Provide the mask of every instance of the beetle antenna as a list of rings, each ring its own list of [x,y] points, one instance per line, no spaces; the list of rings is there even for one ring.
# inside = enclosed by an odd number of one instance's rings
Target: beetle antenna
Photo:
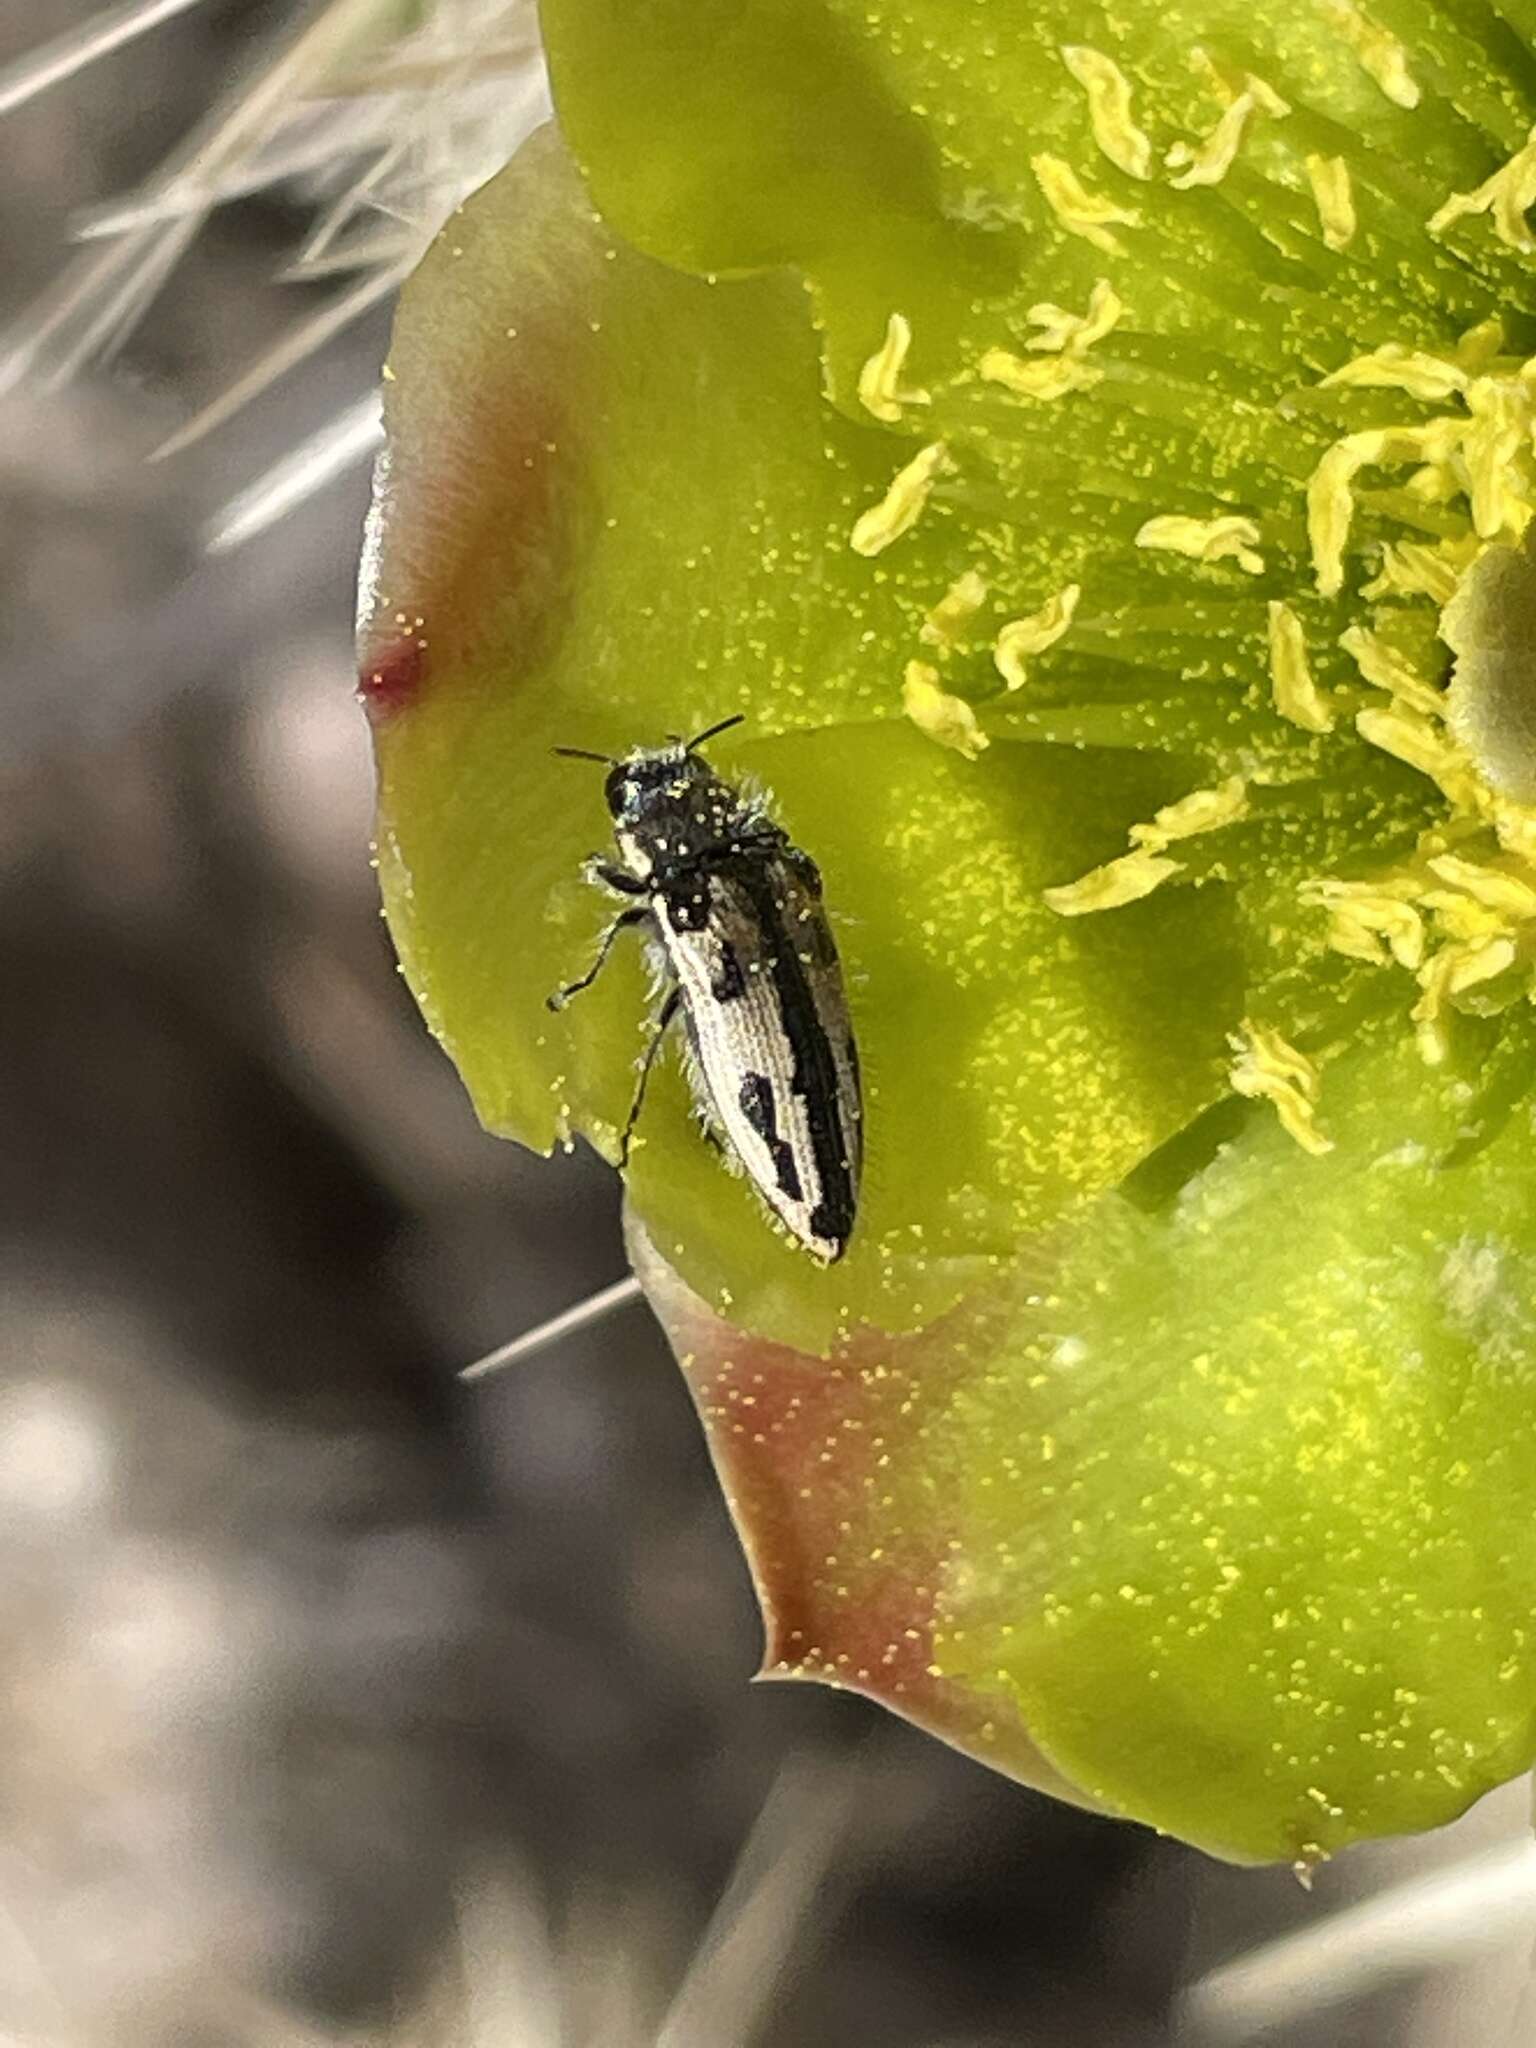
[[[706,742],[723,732],[745,721],[746,714],[734,714],[718,722],[696,735],[686,743],[685,751],[691,754]]]
[[[556,746],[550,750],[557,756],[595,761],[608,765],[618,765],[613,757],[587,749],[564,746]]]

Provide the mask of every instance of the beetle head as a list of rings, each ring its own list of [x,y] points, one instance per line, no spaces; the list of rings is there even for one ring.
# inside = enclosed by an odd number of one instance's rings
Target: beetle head
[[[605,779],[605,800],[614,819],[641,820],[662,810],[686,805],[690,797],[710,789],[717,779],[707,764],[681,744],[663,749],[637,749],[614,766]]]
[[[605,762],[610,768],[604,784],[606,804],[615,820],[639,821],[711,790],[719,791],[724,787],[697,751],[706,741],[744,721],[744,714],[735,714],[713,724],[687,741],[674,736],[669,746],[657,749],[638,748],[620,759],[581,748],[558,746],[553,751],[559,756]]]

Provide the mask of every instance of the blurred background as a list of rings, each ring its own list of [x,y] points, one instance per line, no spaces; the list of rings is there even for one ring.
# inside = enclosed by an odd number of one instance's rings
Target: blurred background
[[[1302,1888],[1288,1872],[1241,1872],[1009,1786],[849,1696],[749,1684],[759,1642],[750,1590],[680,1381],[642,1308],[469,1388],[457,1368],[622,1273],[615,1180],[585,1153],[537,1161],[483,1135],[396,976],[369,872],[370,759],[351,689],[351,601],[390,291],[427,233],[541,113],[535,23],[523,0],[134,0],[8,0],[0,13],[0,1517],[0,2042],[63,2048],[235,2048],[341,2042],[431,2048],[734,2048],[980,2048],[1269,2041],[1294,2047],[1529,2043],[1535,1895],[1527,1787],[1512,1788],[1435,1842],[1359,1851]]]

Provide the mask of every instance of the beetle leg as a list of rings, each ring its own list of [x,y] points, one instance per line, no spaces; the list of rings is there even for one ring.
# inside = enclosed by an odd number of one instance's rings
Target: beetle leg
[[[588,881],[602,886],[620,895],[638,897],[650,894],[650,885],[599,855],[592,855],[583,864],[582,872]]]
[[[592,966],[584,976],[550,995],[546,1000],[547,1007],[554,1012],[562,1009],[576,993],[583,991],[593,983],[607,960],[612,944],[620,932],[644,921],[649,913],[641,907],[632,907],[621,912],[609,925],[602,938],[597,956]]]
[[[681,1003],[681,990],[674,987],[668,994],[657,1018],[655,1030],[642,1065],[637,1089],[621,1140],[619,1165],[621,1170],[627,1167],[632,1137],[641,1112],[649,1079],[657,1056],[669,1027],[678,1013]]]

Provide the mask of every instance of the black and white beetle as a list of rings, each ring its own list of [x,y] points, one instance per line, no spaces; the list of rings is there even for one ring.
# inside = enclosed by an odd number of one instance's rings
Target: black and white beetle
[[[634,902],[612,920],[589,972],[548,999],[556,1010],[596,979],[619,932],[637,924],[649,928],[667,989],[623,1136],[620,1162],[625,1163],[652,1067],[669,1025],[681,1012],[691,1050],[698,1106],[794,1239],[824,1264],[841,1259],[853,1231],[862,1157],[862,1110],[859,1071],[837,952],[825,913],[818,870],[758,804],[719,777],[697,752],[703,743],[743,721],[738,715],[660,749],[637,748],[620,759],[575,748],[556,748],[557,754],[607,763],[605,792],[620,862],[593,856],[584,869],[589,879]]]

